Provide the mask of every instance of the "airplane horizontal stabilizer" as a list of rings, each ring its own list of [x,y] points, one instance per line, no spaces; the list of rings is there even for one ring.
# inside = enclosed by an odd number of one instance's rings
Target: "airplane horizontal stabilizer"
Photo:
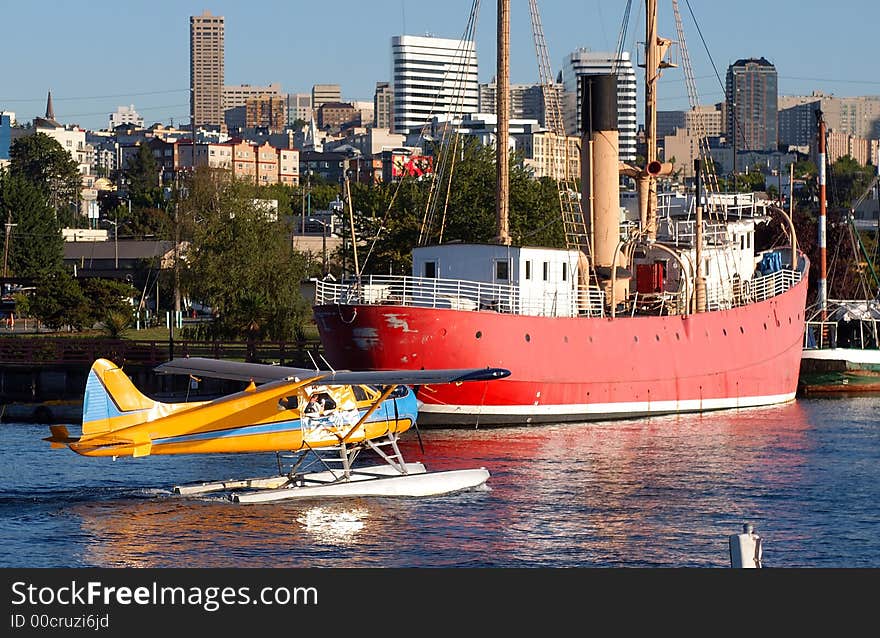
[[[56,449],[61,449],[68,446],[69,444],[78,442],[80,437],[71,437],[67,427],[63,425],[49,425],[51,436],[42,439],[51,443],[51,448]]]
[[[167,374],[192,374],[260,383],[282,379],[319,377],[322,384],[331,385],[365,384],[372,385],[392,385],[396,384],[413,385],[438,384],[496,380],[510,376],[511,372],[503,368],[480,368],[413,370],[354,371],[344,370],[337,371],[327,370],[319,370],[221,360],[197,357],[174,358],[154,368],[155,372]]]

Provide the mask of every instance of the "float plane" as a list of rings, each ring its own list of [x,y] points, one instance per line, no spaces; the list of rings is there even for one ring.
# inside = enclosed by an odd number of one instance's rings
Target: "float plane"
[[[397,444],[400,434],[417,425],[418,403],[411,386],[471,382],[489,382],[509,376],[511,371],[501,368],[380,371],[334,371],[190,357],[173,359],[154,368],[156,373],[215,377],[248,382],[244,390],[206,401],[163,403],[141,393],[121,367],[106,359],[95,360],[86,381],[81,436],[74,438],[63,424],[50,426],[51,435],[45,439],[55,448],[67,447],[84,456],[141,457],[159,454],[194,454],[276,452],[279,473],[275,476],[176,486],[174,492],[185,496],[228,491],[230,500],[241,503],[266,502],[305,497],[370,496],[427,496],[474,488],[483,485],[490,475],[485,468],[429,472],[422,463],[406,463]],[[376,453],[382,462],[368,467],[354,467],[358,453],[368,449]],[[288,472],[282,468],[282,453],[293,458]]]

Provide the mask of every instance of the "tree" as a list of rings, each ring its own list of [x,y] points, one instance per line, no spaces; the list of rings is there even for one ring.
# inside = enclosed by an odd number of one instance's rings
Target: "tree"
[[[359,243],[369,246],[369,260],[362,259],[360,264],[364,272],[409,274],[411,267],[410,251],[415,245],[454,241],[479,242],[491,241],[496,235],[495,154],[493,149],[471,139],[462,141],[453,150],[457,160],[445,167],[435,150],[434,168],[438,176],[418,179],[407,178],[400,182],[369,187],[352,185],[356,233]],[[522,167],[522,157],[512,156],[509,174],[510,234],[515,243],[565,246],[557,185],[554,180],[547,178],[536,180]]]
[[[88,303],[77,281],[64,271],[56,271],[40,278],[37,282],[36,288],[30,300],[30,314],[37,318],[50,328],[58,330],[68,326],[75,330],[80,330],[87,324],[89,311]]]
[[[78,210],[78,204],[82,180],[77,164],[59,142],[43,133],[17,138],[10,147],[10,173],[15,176],[22,177],[44,192],[61,225],[70,225],[75,219],[74,215]]]
[[[129,160],[128,165],[124,172],[125,176],[128,181],[128,189],[133,205],[144,208],[157,207],[162,201],[162,194],[159,185],[159,167],[153,155],[149,145],[145,142],[141,142],[138,146],[138,153]]]
[[[34,278],[51,273],[61,268],[63,263],[63,241],[58,221],[52,208],[47,204],[44,192],[23,177],[0,171],[0,219],[15,224],[11,232],[5,264],[8,272],[16,276],[26,278]]]
[[[874,175],[874,167],[861,165],[852,157],[847,155],[839,158],[833,163],[830,169],[830,179],[828,180],[827,197],[830,205],[849,209],[858,198],[863,194]]]
[[[84,296],[88,302],[88,314],[86,324],[91,325],[107,321],[108,315],[127,315],[131,320],[134,312],[134,306],[131,301],[140,293],[129,283],[110,279],[90,278],[82,281],[80,285]]]
[[[128,194],[131,204],[131,215],[128,221],[128,227],[132,233],[141,235],[160,234],[166,214],[163,208],[165,202],[162,190],[159,186],[159,167],[148,144],[143,142],[138,145],[138,153],[131,158],[124,173],[128,183]]]
[[[192,297],[213,308],[216,314],[214,336],[231,338],[245,336],[251,341],[266,338],[280,340],[302,337],[304,323],[309,319],[309,307],[300,294],[300,283],[306,272],[305,256],[293,250],[289,222],[282,216],[273,222],[253,201],[257,193],[256,186],[237,180],[221,179],[209,172],[197,170],[187,190],[187,196],[179,203],[181,215],[193,218],[192,237],[186,256],[183,282]]]

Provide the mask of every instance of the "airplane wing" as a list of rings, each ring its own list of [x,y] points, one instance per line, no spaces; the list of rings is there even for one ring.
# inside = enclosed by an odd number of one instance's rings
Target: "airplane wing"
[[[493,380],[508,377],[512,372],[503,368],[474,368],[419,370],[357,371],[342,370],[338,371],[300,368],[195,357],[174,358],[154,368],[154,372],[166,374],[190,374],[260,383],[293,378],[305,379],[319,377],[321,384],[332,385],[365,384],[370,385],[415,385],[438,384]]]

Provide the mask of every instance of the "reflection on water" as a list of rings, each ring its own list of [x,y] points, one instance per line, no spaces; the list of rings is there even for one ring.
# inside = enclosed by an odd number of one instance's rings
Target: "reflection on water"
[[[0,427],[0,445],[8,452],[15,440],[21,451],[11,462],[20,484],[0,499],[0,542],[15,549],[4,560],[11,566],[404,566],[729,566],[727,539],[748,520],[765,539],[766,566],[880,566],[880,484],[876,460],[880,454],[876,420],[880,399],[865,398],[846,401],[808,400],[776,407],[617,422],[477,430],[422,430],[423,454],[414,431],[401,444],[408,461],[423,460],[430,470],[486,466],[491,474],[486,490],[426,498],[347,498],[246,505],[232,503],[220,496],[185,498],[170,494],[171,485],[183,482],[267,475],[274,466],[274,455],[235,455],[125,459],[112,463],[48,449],[39,439],[43,431],[22,425]],[[51,473],[35,469],[51,462]]]

